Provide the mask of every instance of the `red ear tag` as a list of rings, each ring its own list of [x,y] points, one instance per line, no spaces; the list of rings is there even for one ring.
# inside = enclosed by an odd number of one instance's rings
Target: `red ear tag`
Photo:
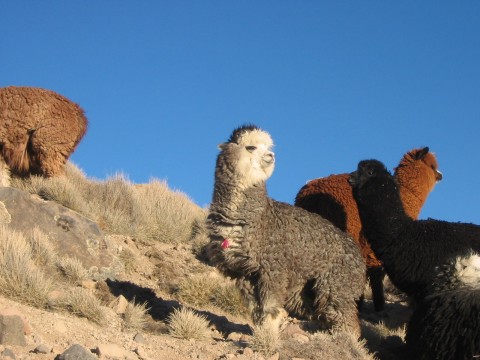
[[[221,245],[222,248],[225,249],[229,247],[230,247],[231,244],[229,239],[224,239],[224,240]]]

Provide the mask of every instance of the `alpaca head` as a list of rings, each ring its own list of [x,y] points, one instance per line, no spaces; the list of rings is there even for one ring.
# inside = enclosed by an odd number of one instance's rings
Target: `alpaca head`
[[[410,151],[404,155],[399,164],[395,169],[395,175],[400,183],[410,181],[412,181],[412,176],[414,176],[426,185],[430,192],[438,181],[442,180],[443,176],[441,172],[438,169],[437,159],[433,153],[429,151],[429,147],[425,147],[423,148],[415,149]]]
[[[272,175],[274,168],[275,158],[272,150],[273,142],[269,134],[257,127],[252,125],[247,125],[235,129],[226,143],[219,145],[221,150],[217,162],[217,176],[220,172],[223,176],[223,181],[227,181],[241,187],[246,188],[265,181]],[[226,174],[228,179],[224,178]]]
[[[351,173],[348,180],[354,190],[357,189],[362,189],[366,184],[379,179],[387,177],[391,177],[389,172],[384,165],[384,164],[377,160],[364,160],[359,162],[357,170]]]
[[[398,186],[395,179],[381,162],[377,160],[364,160],[359,162],[357,170],[351,173],[348,180],[352,188],[352,194],[357,203],[363,230],[373,246],[372,240],[369,236],[369,230],[378,226],[386,225],[384,219],[392,219],[392,217],[404,215],[404,211],[399,192]]]

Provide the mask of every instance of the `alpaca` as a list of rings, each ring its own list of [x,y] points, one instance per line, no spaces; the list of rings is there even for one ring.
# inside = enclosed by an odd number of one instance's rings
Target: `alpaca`
[[[30,174],[40,175],[50,177],[61,174],[68,158],[77,146],[87,130],[87,120],[82,109],[76,104],[64,97],[52,91],[33,87],[12,87],[0,88],[0,153],[13,175],[24,177]]]
[[[382,264],[377,258],[369,245],[368,240],[361,231],[362,227],[356,203],[353,196],[351,187],[348,182],[349,174],[344,173],[311,180],[301,188],[295,198],[295,205],[320,215],[351,235],[360,245],[367,268],[367,273],[372,293],[374,306],[376,311],[383,310],[385,302],[383,284],[384,273]],[[417,219],[424,202],[433,189],[436,183],[442,179],[442,175],[438,170],[438,165],[434,154],[430,152],[428,147],[414,149],[405,153],[395,171],[395,177],[399,185],[400,194],[405,210],[410,217]]]
[[[446,264],[450,259],[460,256],[465,256],[471,251],[480,252],[480,226],[473,224],[450,222],[431,219],[425,220],[414,220],[405,213],[400,197],[398,184],[382,163],[376,160],[364,160],[359,163],[357,171],[351,174],[349,179],[358,208],[364,232],[377,256],[383,263],[387,273],[394,284],[408,295],[414,297],[421,294],[431,285],[436,267]]]
[[[250,286],[254,308],[254,322],[262,324],[266,321],[277,321],[285,309],[290,315],[309,320],[317,320],[320,326],[333,332],[342,329],[352,331],[360,337],[360,329],[356,302],[361,296],[365,283],[365,266],[358,246],[352,238],[318,215],[288,204],[275,201],[268,197],[265,182],[273,173],[275,157],[271,149],[274,143],[268,133],[253,125],[245,125],[234,130],[227,142],[220,145],[221,150],[216,160],[214,193],[207,220],[210,242],[206,251],[212,263],[225,275],[235,279],[242,288]]]
[[[416,307],[408,324],[406,335],[406,342],[414,358],[422,360],[433,359],[441,360],[456,359],[472,359],[480,357],[480,257],[473,253],[465,258],[454,259],[446,265],[437,269],[435,283],[432,292],[416,304]]]
[[[358,208],[364,232],[377,256],[383,263],[387,274],[397,287],[415,299],[416,307],[408,326],[406,336],[407,346],[417,359],[469,359],[476,355],[480,355],[480,252],[480,226],[474,224],[433,220],[415,220],[408,216],[403,208],[397,182],[381,162],[374,160],[364,160],[359,163],[356,171],[352,173],[349,179]]]

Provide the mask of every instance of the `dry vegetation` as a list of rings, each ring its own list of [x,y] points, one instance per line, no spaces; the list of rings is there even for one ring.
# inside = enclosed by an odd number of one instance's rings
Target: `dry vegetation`
[[[69,312],[105,327],[105,308],[121,293],[130,301],[122,317],[124,330],[141,330],[152,333],[167,332],[176,338],[201,340],[212,336],[212,327],[225,336],[234,330],[246,335],[250,347],[264,356],[280,352],[280,359],[300,358],[309,359],[325,358],[346,359],[374,359],[374,352],[379,359],[401,359],[396,354],[397,349],[402,347],[403,322],[379,323],[374,316],[362,322],[362,331],[367,341],[357,341],[348,334],[329,335],[312,331],[304,333],[309,337],[308,343],[297,342],[290,336],[269,328],[250,327],[251,331],[246,330],[244,324],[251,324],[249,311],[234,283],[221,275],[202,258],[202,248],[207,239],[203,222],[207,211],[196,205],[183,193],[169,189],[166,183],[155,179],[147,184],[132,184],[124,175],[116,175],[104,181],[87,178],[74,164],[68,162],[65,176],[49,179],[34,177],[26,180],[12,179],[12,186],[57,202],[95,221],[106,234],[123,238],[117,254],[125,269],[121,279],[97,283],[94,291],[82,288],[81,283],[89,278],[88,272],[76,258],[59,257],[41,229],[35,228],[28,234],[17,233],[5,227],[0,227],[0,294],[16,301],[50,311]],[[172,303],[169,309],[158,309],[168,302]],[[59,295],[52,296],[53,282]],[[169,299],[159,305],[159,299]]]

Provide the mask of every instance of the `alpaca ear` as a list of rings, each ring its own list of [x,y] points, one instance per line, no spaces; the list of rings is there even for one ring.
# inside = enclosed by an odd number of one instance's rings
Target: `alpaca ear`
[[[418,152],[416,156],[417,159],[419,160],[424,158],[429,151],[429,147],[425,147],[418,151]]]
[[[226,143],[221,143],[218,145],[217,146],[219,150],[224,150],[224,149],[226,145]]]

